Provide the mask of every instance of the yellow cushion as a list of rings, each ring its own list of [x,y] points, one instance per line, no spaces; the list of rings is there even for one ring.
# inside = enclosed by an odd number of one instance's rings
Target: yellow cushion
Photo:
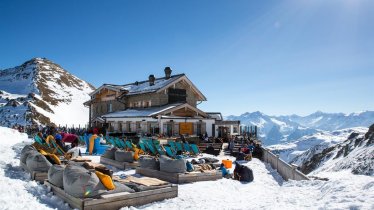
[[[42,155],[46,156],[48,153],[41,149],[39,151]]]
[[[100,180],[103,185],[104,185],[106,189],[110,190],[114,190],[115,188],[115,186],[113,182],[111,177],[98,171],[95,171],[96,174]]]
[[[94,141],[97,137],[97,136],[95,133],[94,136],[93,134],[89,140],[89,155],[93,155],[92,154],[94,147]]]
[[[53,139],[54,141],[54,137],[51,135],[47,136],[47,138],[45,140],[48,145],[50,144]]]
[[[54,162],[55,164],[60,165],[61,165],[61,162],[58,156],[54,154],[47,154]]]

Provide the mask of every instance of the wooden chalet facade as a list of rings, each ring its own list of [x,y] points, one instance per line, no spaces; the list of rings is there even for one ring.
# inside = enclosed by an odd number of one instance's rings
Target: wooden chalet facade
[[[90,94],[91,99],[83,104],[89,107],[89,124],[93,127],[106,127],[108,132],[123,133],[133,132],[152,135],[161,134],[168,136],[177,136],[181,134],[198,135],[207,133],[210,136],[216,136],[215,118],[210,117],[207,113],[197,108],[197,104],[207,100],[205,96],[200,91],[184,74],[171,75],[171,69],[166,66],[164,77],[156,78],[152,75],[149,76],[148,80],[122,85],[104,84]]]

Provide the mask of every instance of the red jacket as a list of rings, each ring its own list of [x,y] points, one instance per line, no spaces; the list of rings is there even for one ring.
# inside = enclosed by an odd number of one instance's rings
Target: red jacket
[[[62,140],[63,142],[67,142],[71,143],[77,139],[78,139],[78,136],[74,134],[65,133],[63,138]]]

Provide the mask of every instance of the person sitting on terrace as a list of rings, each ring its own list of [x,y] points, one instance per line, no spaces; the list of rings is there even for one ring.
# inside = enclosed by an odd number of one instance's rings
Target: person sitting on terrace
[[[56,142],[64,152],[66,152],[65,145],[63,141],[62,140],[62,136],[58,131],[54,137]]]
[[[252,153],[253,153],[255,147],[253,143],[250,143],[248,146],[248,148],[251,154]]]
[[[39,136],[42,141],[43,144],[46,143],[45,138],[44,140],[43,135],[40,131],[39,133],[38,131],[37,136]]]
[[[186,143],[186,141],[185,136],[181,134],[180,137],[182,142],[185,143]]]
[[[106,144],[106,140],[104,139],[103,134],[99,134],[100,142],[100,144]]]
[[[219,169],[220,170],[222,171],[222,176],[225,178],[232,178],[232,175],[231,175],[229,170],[227,169],[226,168],[222,162]]]
[[[77,158],[79,156],[81,156],[81,154],[80,150],[78,146],[78,139],[74,141],[71,143],[71,147],[73,147],[65,153],[65,157],[66,159]]]

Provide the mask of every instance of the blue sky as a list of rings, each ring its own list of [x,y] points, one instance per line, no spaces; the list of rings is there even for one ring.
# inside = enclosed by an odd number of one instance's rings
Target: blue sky
[[[148,75],[162,76],[164,67],[170,65],[174,73],[185,73],[205,95],[209,99],[198,107],[205,111],[220,111],[225,115],[256,111],[277,115],[284,114],[298,114],[305,115],[319,110],[329,112],[350,112],[374,109],[374,0],[301,0],[203,1],[199,0],[179,1],[173,0],[102,1],[32,1],[2,0],[0,4],[0,69],[16,66],[33,57],[45,57],[57,63],[74,74],[98,87],[103,83],[111,83],[122,84],[147,79]]]

